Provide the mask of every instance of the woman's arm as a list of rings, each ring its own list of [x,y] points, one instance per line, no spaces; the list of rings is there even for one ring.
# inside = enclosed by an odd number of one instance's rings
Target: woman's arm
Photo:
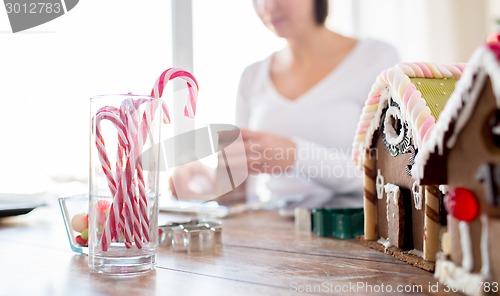
[[[344,151],[340,149],[331,149],[315,143],[298,138],[289,138],[266,132],[251,131],[246,129],[242,129],[242,134],[245,145],[248,171],[251,173],[265,173],[273,175],[287,175],[303,179],[320,184],[328,188],[337,193],[346,193],[360,191],[362,187],[362,174],[354,166],[351,160],[351,156],[350,151]]]
[[[298,138],[293,138],[296,148],[296,159],[293,168],[293,173],[299,177],[304,179],[310,180],[328,188],[337,193],[348,193],[362,190],[363,186],[362,172],[355,167],[351,159],[351,151],[347,150],[328,148],[313,142]]]

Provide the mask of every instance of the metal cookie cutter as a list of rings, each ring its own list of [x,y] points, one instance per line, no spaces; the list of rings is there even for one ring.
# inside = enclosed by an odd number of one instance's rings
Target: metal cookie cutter
[[[184,222],[173,222],[159,226],[160,231],[159,238],[159,242],[160,246],[165,247],[170,250],[176,252],[185,252],[189,253],[198,252],[209,252],[214,250],[222,245],[222,229],[221,222],[212,220],[202,220],[195,219]]]

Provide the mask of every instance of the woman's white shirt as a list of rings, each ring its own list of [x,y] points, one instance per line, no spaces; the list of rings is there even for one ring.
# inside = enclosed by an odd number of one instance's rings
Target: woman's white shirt
[[[247,181],[247,197],[249,201],[270,201],[285,197],[301,197],[312,196],[319,199],[344,194],[362,192],[362,173],[355,169],[351,160],[352,146],[355,130],[365,101],[378,74],[399,62],[398,54],[393,47],[383,42],[372,39],[363,39],[358,41],[354,48],[334,69],[315,85],[302,95],[294,100],[285,99],[276,89],[270,77],[270,65],[272,56],[247,67],[241,76],[236,105],[236,125],[254,130],[269,132],[292,138],[296,145],[296,162],[292,170],[284,172],[277,168],[270,174],[251,175]]]

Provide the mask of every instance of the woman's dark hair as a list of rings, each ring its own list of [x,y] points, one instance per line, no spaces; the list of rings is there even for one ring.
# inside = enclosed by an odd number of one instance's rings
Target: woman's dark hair
[[[315,5],[314,9],[315,19],[317,25],[323,25],[328,15],[328,0],[315,0]]]

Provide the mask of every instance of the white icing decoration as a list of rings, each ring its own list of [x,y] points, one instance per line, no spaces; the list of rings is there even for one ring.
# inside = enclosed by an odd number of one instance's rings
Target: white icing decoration
[[[385,249],[386,249],[392,246],[392,243],[387,239],[385,239],[381,237],[377,242],[382,245],[383,245]]]
[[[412,188],[413,195],[414,201],[414,205],[416,210],[422,210],[422,190],[420,186],[419,187],[418,182],[414,182]]]
[[[384,129],[383,131],[386,137],[388,143],[395,146],[402,142],[404,137],[403,124],[401,118],[401,111],[396,107],[392,106],[386,111],[386,115],[384,121]],[[398,135],[397,132],[394,128],[391,122],[391,118],[396,121],[399,121],[401,126],[401,130]]]
[[[448,192],[448,186],[446,185],[439,185],[438,188],[443,195],[446,195]]]
[[[480,246],[481,252],[482,263],[481,274],[486,278],[490,278],[490,261],[489,248],[488,243],[489,245],[488,224],[488,219],[487,215],[483,214],[482,214],[480,220],[481,218],[481,223],[482,229]]]
[[[399,186],[395,185],[396,184],[386,183],[388,184],[384,185],[384,189],[387,194],[387,199],[390,199],[388,198],[393,197],[394,203],[397,204],[398,204],[399,192]]]
[[[386,218],[389,223],[390,219],[390,215],[389,206],[391,202],[391,196],[392,198],[394,205],[398,205],[399,196],[400,192],[398,186],[390,183],[389,183],[384,186],[384,187],[386,194]],[[394,219],[395,217],[395,213],[393,213],[392,218]]]
[[[494,126],[492,129],[492,133],[495,135],[500,135],[500,126]]]
[[[459,227],[460,235],[460,239],[463,259],[462,257],[462,268],[467,271],[472,271],[474,263],[472,247],[472,243],[470,235],[470,230],[469,225],[468,223],[464,221],[460,221],[458,225]]]
[[[380,169],[377,170],[376,185],[377,197],[378,199],[382,199],[384,194],[384,178],[382,174],[381,173]]]
[[[424,256],[423,252],[415,249],[411,249],[413,250],[408,251],[408,255],[409,254],[423,258],[423,254]]]
[[[457,139],[459,133],[463,128],[472,114],[477,100],[482,89],[487,76],[483,69],[478,69],[477,75],[475,83],[470,94],[468,92],[464,92],[462,95],[464,101],[469,103],[464,105],[456,120],[454,130],[452,134],[448,140],[446,144],[447,148],[453,147]]]
[[[466,295],[483,295],[483,293],[477,293],[484,291],[485,284],[488,280],[478,273],[471,273],[465,270],[453,262],[448,260],[438,259],[436,263],[434,276],[442,283],[451,288],[450,290],[463,292]]]

